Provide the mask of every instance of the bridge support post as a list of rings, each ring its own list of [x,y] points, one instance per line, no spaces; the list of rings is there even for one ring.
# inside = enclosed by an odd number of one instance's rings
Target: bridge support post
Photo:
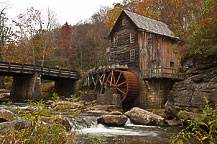
[[[22,101],[30,99],[31,100],[39,100],[41,97],[41,79],[38,74],[33,74],[35,75],[16,76],[13,77],[13,82],[10,97],[12,101]]]
[[[74,94],[75,86],[76,81],[75,80],[67,79],[59,79],[55,80],[55,91],[59,96],[63,96],[70,97],[70,95]]]

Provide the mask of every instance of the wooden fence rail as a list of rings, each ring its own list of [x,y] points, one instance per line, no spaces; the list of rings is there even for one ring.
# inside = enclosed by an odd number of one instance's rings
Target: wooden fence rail
[[[158,78],[168,78],[175,79],[179,79],[181,80],[185,78],[179,74],[178,73],[176,69],[168,68],[153,68],[151,69],[150,69],[143,71],[143,79]]]
[[[33,74],[37,73],[43,76],[55,77],[73,79],[78,79],[79,77],[79,73],[76,71],[66,69],[62,69],[49,67],[43,66],[45,67],[39,66],[28,64],[12,63],[4,62],[0,62],[0,73],[8,74],[6,73],[15,74]]]

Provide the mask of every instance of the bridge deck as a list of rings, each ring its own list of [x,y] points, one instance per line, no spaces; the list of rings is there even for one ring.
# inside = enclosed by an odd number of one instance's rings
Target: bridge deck
[[[5,62],[0,62],[0,75],[6,75],[10,76],[19,75],[32,75],[37,73],[41,75],[43,79],[56,79],[60,78],[69,79],[78,79],[79,77],[79,73],[76,71],[65,69],[53,68],[49,67],[45,67],[28,64],[11,63]]]

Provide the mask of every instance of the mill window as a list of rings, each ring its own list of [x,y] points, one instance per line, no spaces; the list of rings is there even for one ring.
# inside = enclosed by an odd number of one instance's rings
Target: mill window
[[[148,46],[152,46],[153,45],[153,41],[152,38],[149,38],[148,41]]]
[[[122,26],[125,26],[126,24],[126,19],[124,17],[121,22]]]
[[[134,43],[135,39],[135,34],[136,33],[132,32],[130,34],[130,43]]]
[[[130,52],[130,62],[135,62],[135,49],[131,49]]]
[[[116,47],[117,47],[118,43],[118,36],[115,36],[113,39],[113,46]]]
[[[174,62],[170,62],[170,68],[174,68]]]

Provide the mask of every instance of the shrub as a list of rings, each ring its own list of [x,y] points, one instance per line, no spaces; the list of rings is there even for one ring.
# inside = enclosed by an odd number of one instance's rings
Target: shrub
[[[187,39],[185,39],[185,44],[184,48],[185,54],[189,54],[206,56],[210,54],[213,54],[213,52],[217,53],[217,43],[216,39],[217,35],[217,1],[215,0],[206,0],[203,2],[204,7],[200,12],[201,18],[199,22],[195,21],[189,26],[188,31],[186,35]]]
[[[73,137],[73,143],[75,143],[75,132],[69,133],[71,134],[66,134],[66,129],[60,122],[56,121],[52,124],[46,124],[40,120],[48,116],[52,116],[51,114],[53,110],[51,109],[46,108],[43,101],[41,99],[41,101],[34,103],[36,102],[29,101],[29,103],[35,107],[35,108],[29,111],[24,111],[21,109],[19,109],[19,115],[25,119],[27,123],[31,123],[30,127],[24,129],[18,130],[13,129],[8,133],[1,135],[0,140],[1,143],[5,144],[9,143],[18,144],[22,143],[31,144],[64,144],[69,143],[69,137]]]
[[[43,82],[42,80],[41,86],[42,90],[42,94],[43,98],[51,97],[54,91],[54,82]]]
[[[213,108],[209,105],[208,101],[205,96],[204,98],[206,103],[205,107],[202,111],[201,117],[197,117],[196,119],[190,119],[181,118],[181,121],[187,123],[188,126],[182,130],[176,135],[174,135],[170,138],[170,142],[173,144],[182,144],[184,140],[185,141],[188,141],[193,140],[198,142],[202,144],[206,142],[206,143],[213,144],[217,143],[217,107]],[[180,111],[179,114],[180,117],[185,117],[184,114],[186,114],[182,111]]]

